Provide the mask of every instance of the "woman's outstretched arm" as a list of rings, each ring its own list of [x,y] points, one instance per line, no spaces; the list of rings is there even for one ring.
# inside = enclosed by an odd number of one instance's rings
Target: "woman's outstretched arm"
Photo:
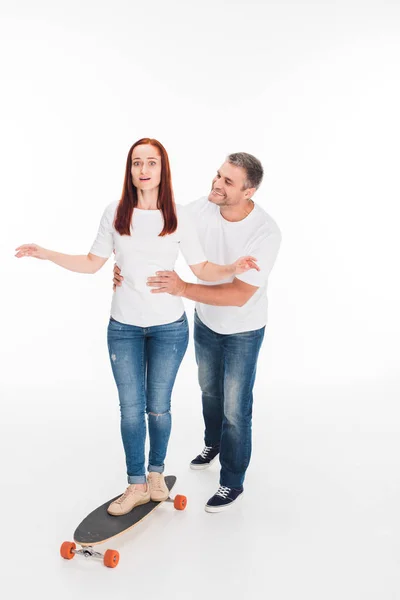
[[[238,259],[233,263],[228,265],[220,265],[207,261],[194,265],[189,265],[192,271],[197,277],[203,281],[210,281],[210,282],[223,280],[233,275],[238,275],[244,273],[249,270],[252,269],[259,271],[260,269],[256,263],[257,258],[250,256],[245,256]]]
[[[16,248],[16,258],[29,257],[34,257],[43,260],[48,260],[64,268],[74,272],[93,274],[97,272],[105,263],[108,259],[89,253],[86,255],[73,255],[65,254],[46,249],[34,244],[25,244]]]

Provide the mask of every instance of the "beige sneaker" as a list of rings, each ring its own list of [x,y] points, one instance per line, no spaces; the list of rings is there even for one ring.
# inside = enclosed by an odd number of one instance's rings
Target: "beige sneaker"
[[[111,503],[107,509],[108,513],[114,516],[120,516],[128,513],[136,506],[150,502],[150,488],[148,484],[145,490],[137,488],[135,484],[130,484],[127,488],[124,494]]]
[[[169,490],[165,483],[164,477],[162,473],[154,472],[150,472],[148,475],[148,482],[150,490],[150,496],[151,500],[156,501],[161,501],[166,500],[169,496]]]

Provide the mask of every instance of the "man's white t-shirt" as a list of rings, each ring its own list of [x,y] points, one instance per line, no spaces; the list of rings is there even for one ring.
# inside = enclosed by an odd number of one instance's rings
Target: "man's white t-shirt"
[[[259,288],[246,304],[241,307],[227,306],[214,306],[196,302],[196,310],[200,319],[208,327],[219,334],[231,334],[256,330],[266,325],[268,308],[267,291],[268,278],[278,253],[281,240],[281,233],[275,221],[258,205],[254,203],[254,208],[242,221],[230,222],[223,218],[217,205],[209,201],[207,197],[203,197],[187,206],[196,223],[200,241],[208,260],[218,264],[230,264],[242,256],[249,255],[258,259],[257,264],[260,268],[259,272],[253,269],[236,277],[242,281]],[[216,285],[233,281],[234,275],[226,279],[215,282],[206,282],[198,279],[198,283],[205,285]]]
[[[176,205],[178,227],[174,233],[160,237],[164,224],[161,210],[145,210],[134,207],[131,228],[131,236],[121,235],[115,230],[113,224],[118,202],[112,202],[104,211],[96,238],[90,251],[94,255],[108,259],[115,249],[115,259],[124,278],[122,286],[117,288],[113,296],[111,311],[112,318],[123,323],[143,327],[155,326],[170,323],[182,316],[184,309],[182,298],[165,293],[151,293],[151,287],[147,286],[147,277],[155,275],[156,271],[173,270],[180,249],[188,265],[195,265],[207,260],[200,243],[196,228],[187,207]]]

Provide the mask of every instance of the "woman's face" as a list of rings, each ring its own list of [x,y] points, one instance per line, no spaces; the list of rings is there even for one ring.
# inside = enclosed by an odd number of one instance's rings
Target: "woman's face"
[[[151,190],[159,187],[161,178],[162,164],[161,156],[157,148],[148,144],[144,144],[135,147],[132,152],[132,165],[131,172],[133,185],[138,189],[143,190]]]

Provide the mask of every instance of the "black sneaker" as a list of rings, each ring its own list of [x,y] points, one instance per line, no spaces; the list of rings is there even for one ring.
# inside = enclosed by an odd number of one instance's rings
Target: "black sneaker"
[[[218,444],[218,446],[206,446],[200,454],[196,458],[191,461],[190,466],[191,469],[199,470],[208,468],[216,459],[219,453],[220,449]]]
[[[205,510],[208,512],[219,512],[224,510],[230,507],[243,493],[243,487],[239,488],[229,488],[221,485],[215,495],[211,498],[209,500],[205,506]]]

